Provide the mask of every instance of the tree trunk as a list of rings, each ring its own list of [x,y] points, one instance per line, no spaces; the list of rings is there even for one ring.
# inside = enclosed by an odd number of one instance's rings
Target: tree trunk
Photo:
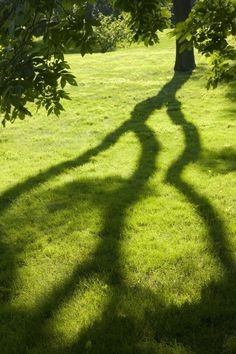
[[[176,71],[185,72],[190,72],[195,69],[196,65],[195,63],[194,52],[193,47],[190,49],[180,52],[181,45],[185,42],[181,43],[180,44],[178,39],[176,42],[176,58],[174,70]],[[186,20],[191,10],[193,1],[191,0],[174,0],[174,8],[175,24],[182,21]]]

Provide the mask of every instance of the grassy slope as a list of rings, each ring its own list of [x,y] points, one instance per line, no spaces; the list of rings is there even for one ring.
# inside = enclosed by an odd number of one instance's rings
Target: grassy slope
[[[209,93],[205,89],[205,64],[198,57],[198,68],[192,77],[173,75],[174,42],[164,37],[159,47],[126,49],[104,55],[98,54],[81,59],[78,55],[69,55],[68,59],[78,77],[79,87],[70,89],[73,100],[66,104],[66,110],[60,119],[47,117],[41,112],[25,122],[18,122],[0,131],[1,180],[0,219],[0,343],[1,353],[89,353],[98,354],[113,353],[168,354],[236,352],[236,266],[235,163],[236,157],[234,87],[225,86]]]

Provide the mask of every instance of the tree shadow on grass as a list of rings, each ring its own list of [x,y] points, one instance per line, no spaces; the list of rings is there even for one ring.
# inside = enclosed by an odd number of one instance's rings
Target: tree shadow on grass
[[[191,123],[186,120],[181,110],[179,110],[179,114],[174,114],[168,108],[168,114],[173,124],[181,126],[185,139],[185,147],[181,155],[171,166],[168,170],[166,176],[166,183],[172,185],[183,195],[190,204],[194,206],[205,225],[207,230],[207,234],[211,245],[213,256],[223,268],[224,272],[224,276],[221,281],[208,284],[202,290],[201,299],[199,303],[193,304],[186,304],[179,309],[173,310],[173,317],[178,316],[181,320],[177,319],[176,323],[181,330],[175,338],[188,345],[197,353],[221,353],[225,350],[228,352],[236,352],[236,341],[230,343],[227,349],[227,336],[233,335],[236,329],[236,288],[235,284],[236,276],[236,265],[226,237],[226,228],[219,214],[207,198],[196,191],[196,189],[182,178],[182,174],[185,168],[190,164],[198,162],[201,154],[201,143],[199,134],[196,127]],[[234,168],[232,164],[232,159],[234,155],[231,150],[226,153],[223,150],[221,154],[217,154],[218,158],[224,158],[229,166],[225,166],[226,170]],[[218,171],[216,166],[211,163],[211,168]],[[173,331],[171,330],[168,336],[173,336]],[[210,164],[209,158],[205,163]],[[200,165],[203,163],[200,158]]]
[[[207,198],[196,191],[194,187],[182,178],[182,173],[188,165],[199,161],[201,154],[201,146],[200,137],[196,127],[185,119],[181,109],[181,104],[176,97],[176,86],[174,82],[179,78],[176,74],[173,81],[165,86],[158,96],[162,103],[167,103],[167,112],[173,124],[180,126],[185,138],[185,147],[181,155],[171,166],[167,172],[165,181],[176,188],[197,211],[207,230],[207,234],[211,245],[213,257],[220,263],[224,271],[224,277],[218,282],[212,282],[206,285],[202,290],[199,302],[193,303],[186,303],[181,306],[166,306],[162,298],[144,288],[138,287],[130,289],[121,280],[115,285],[122,289],[123,294],[132,294],[133,301],[139,304],[140,298],[145,302],[149,303],[141,319],[135,316],[135,311],[129,313],[125,318],[120,318],[117,312],[117,305],[121,299],[117,296],[119,292],[114,289],[113,294],[101,320],[92,327],[84,331],[72,347],[67,348],[68,353],[86,352],[95,354],[98,347],[100,353],[187,353],[193,352],[203,354],[230,352],[236,352],[236,341],[234,336],[236,328],[236,289],[235,285],[236,273],[236,266],[227,241],[225,226],[220,216]],[[93,346],[86,349],[86,344],[91,342]]]
[[[77,266],[64,282],[45,296],[35,311],[26,314],[12,310],[12,315],[19,319],[15,325],[20,325],[20,319],[26,319],[23,328],[17,329],[21,337],[18,343],[17,353],[92,353],[97,354],[104,353],[185,353],[191,350],[197,353],[221,353],[226,334],[232,334],[236,320],[235,307],[236,303],[235,284],[235,264],[229,252],[222,220],[207,198],[201,195],[189,184],[182,179],[181,174],[188,164],[198,162],[201,150],[200,139],[197,129],[193,124],[186,121],[181,110],[181,104],[176,97],[176,93],[189,78],[189,75],[180,75],[176,74],[171,81],[164,86],[157,96],[148,99],[138,104],[131,114],[131,118],[120,127],[109,135],[97,146],[76,159],[61,163],[16,186],[4,193],[1,199],[1,214],[23,193],[27,193],[36,186],[71,168],[77,167],[89,162],[90,158],[109,148],[118,141],[123,134],[130,131],[138,138],[141,148],[137,169],[130,178],[121,181],[117,188],[108,192],[102,204],[103,216],[103,226],[99,233],[99,242],[91,257]],[[156,162],[160,146],[153,131],[146,123],[152,112],[166,104],[167,111],[172,123],[181,126],[185,137],[185,148],[182,154],[170,167],[166,176],[166,183],[170,184],[183,194],[188,202],[196,208],[207,229],[214,256],[220,261],[225,271],[224,277],[220,282],[208,284],[202,291],[201,298],[198,303],[184,305],[179,307],[166,305],[164,299],[150,291],[139,286],[132,288],[127,285],[123,275],[123,265],[120,255],[120,247],[128,209],[136,204],[145,195],[144,191],[149,180],[156,171]],[[62,348],[55,348],[50,338],[52,333],[45,330],[45,326],[58,310],[72,298],[75,291],[84,280],[91,278],[95,275],[110,287],[109,299],[99,319],[94,319],[93,323],[79,334],[77,339]],[[14,251],[5,249],[5,263],[11,266],[11,282],[14,283],[15,272]],[[87,181],[84,185],[85,190],[96,190],[98,181]],[[143,307],[142,315],[137,315],[134,307]],[[78,198],[81,192],[82,184],[77,182]],[[13,353],[10,343],[4,353]],[[7,285],[11,292],[12,284]],[[75,185],[68,189],[75,190]]]
[[[208,170],[221,174],[228,174],[228,173],[236,171],[236,151],[231,147],[226,147],[218,151],[207,151],[204,153],[199,161],[200,165],[203,170],[210,171]]]

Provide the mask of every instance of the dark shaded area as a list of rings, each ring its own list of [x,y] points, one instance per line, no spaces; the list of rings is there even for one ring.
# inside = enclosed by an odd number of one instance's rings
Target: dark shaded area
[[[226,95],[232,102],[236,102],[236,81],[232,81],[227,83],[228,89],[228,91]]]
[[[2,320],[6,322],[10,320],[12,330],[18,339],[17,353],[83,353],[120,353],[158,353],[158,344],[165,342],[170,345],[180,344],[199,354],[223,353],[223,347],[227,336],[233,334],[236,329],[236,315],[235,264],[227,243],[225,227],[219,215],[207,198],[196,191],[194,187],[183,180],[181,176],[184,169],[190,164],[199,162],[201,150],[201,141],[196,127],[185,119],[181,109],[181,104],[176,97],[177,92],[191,76],[175,74],[171,81],[165,85],[157,95],[138,104],[131,114],[131,118],[110,134],[97,146],[75,159],[67,161],[52,167],[36,176],[30,178],[5,192],[0,198],[1,213],[5,212],[17,198],[52,178],[72,168],[78,167],[89,162],[91,158],[108,149],[126,132],[134,132],[140,143],[141,151],[136,170],[130,178],[126,180],[111,178],[111,181],[117,181],[117,188],[107,191],[107,180],[77,181],[55,191],[55,195],[67,196],[63,207],[70,208],[77,202],[82,205],[81,198],[90,198],[91,203],[98,203],[103,212],[103,226],[99,233],[99,244],[92,256],[85,262],[79,265],[63,284],[61,284],[43,299],[34,313],[17,312],[14,308],[3,313]],[[212,246],[212,254],[224,267],[224,276],[220,282],[208,284],[203,290],[199,302],[186,304],[182,306],[167,306],[159,296],[140,286],[130,288],[126,283],[123,275],[119,249],[128,208],[135,205],[143,196],[148,180],[156,171],[156,164],[160,146],[153,131],[146,123],[152,112],[167,105],[167,111],[172,123],[181,127],[185,138],[185,146],[182,153],[167,171],[166,182],[176,188],[185,197],[187,202],[194,206],[206,227],[209,240]],[[51,333],[44,330],[46,323],[60,307],[72,298],[75,290],[83,280],[92,277],[95,273],[110,286],[111,291],[109,301],[103,311],[102,317],[86,328],[69,347],[57,349],[50,345]],[[146,302],[152,304],[151,308],[147,305],[143,318],[137,318],[131,307],[125,316],[120,316],[117,308],[122,305],[122,295],[130,297],[132,303]],[[16,268],[14,249],[6,249],[4,243],[1,247],[2,255],[1,264],[11,272],[11,284],[5,284],[10,293],[13,286]],[[1,353],[13,353],[10,342],[6,344]],[[77,190],[77,195],[69,197],[73,190]],[[8,300],[8,295],[3,301]]]
[[[217,151],[208,151],[203,155],[199,161],[200,164],[203,169],[215,173],[225,174],[236,171],[236,152],[233,148],[229,147],[227,147]]]
[[[99,15],[100,14],[104,14],[102,15],[109,16],[113,15],[115,16],[120,13],[117,10],[115,11],[109,1],[105,0],[96,0],[95,4],[92,4],[88,2],[87,6],[88,8],[91,12],[94,17],[98,17]]]

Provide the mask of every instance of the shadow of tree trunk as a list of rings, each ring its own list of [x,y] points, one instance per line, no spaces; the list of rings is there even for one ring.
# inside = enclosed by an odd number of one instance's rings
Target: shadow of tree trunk
[[[182,173],[189,164],[197,162],[201,152],[201,146],[199,134],[195,126],[191,123],[187,122],[181,109],[181,104],[176,97],[176,93],[184,84],[189,79],[190,75],[175,74],[173,78],[165,85],[157,95],[137,104],[131,114],[131,118],[113,132],[107,135],[100,144],[73,160],[66,161],[50,168],[43,172],[15,186],[4,193],[0,198],[1,214],[23,193],[27,193],[38,185],[45,182],[69,169],[77,167],[89,162],[92,157],[108,149],[119,140],[122,135],[128,132],[133,132],[138,139],[141,149],[137,169],[129,179],[123,182],[121,187],[110,193],[109,202],[104,210],[103,219],[103,226],[100,232],[100,242],[91,259],[76,267],[73,273],[69,275],[65,282],[52,291],[39,305],[36,312],[29,314],[18,353],[35,352],[40,352],[37,346],[39,342],[49,343],[50,333],[44,331],[45,325],[50,318],[66,303],[72,298],[75,290],[84,279],[89,279],[95,274],[110,286],[111,290],[110,297],[104,309],[100,320],[94,320],[90,327],[85,329],[72,344],[65,348],[55,349],[48,344],[47,353],[104,353],[158,353],[158,351],[138,347],[138,342],[143,340],[141,329],[148,322],[155,333],[154,339],[157,344],[163,341],[170,343],[181,343],[199,354],[222,353],[225,335],[232,332],[236,324],[235,311],[231,310],[236,306],[235,281],[235,263],[228,250],[225,227],[219,215],[208,199],[197,192],[194,187],[182,179]],[[144,288],[138,287],[130,289],[123,276],[123,265],[120,255],[120,244],[122,237],[128,209],[134,205],[143,198],[143,192],[149,180],[156,171],[156,164],[160,146],[152,129],[147,125],[147,121],[153,111],[162,107],[167,104],[167,112],[173,124],[181,126],[185,139],[185,146],[183,152],[167,171],[166,182],[174,187],[185,196],[187,202],[194,206],[206,226],[214,255],[225,269],[225,276],[219,283],[209,284],[203,289],[200,301],[194,304],[185,304],[180,307],[172,306],[168,307],[157,295]],[[150,298],[154,305],[154,310],[148,309],[144,318],[138,320],[132,312],[128,316],[122,317],[117,315],[117,306],[122,300],[122,294],[131,293],[133,301],[138,301],[138,297]],[[9,251],[4,254],[9,256],[5,263],[11,266],[12,275],[11,279],[13,283],[15,274],[14,255]],[[19,315],[24,319],[24,313]]]
[[[99,323],[95,322],[89,330],[85,330],[80,336],[79,340],[69,348],[63,348],[61,352],[77,353],[78,352],[86,352],[86,345],[92,337],[94,348],[92,352],[96,353],[96,346],[99,345],[99,352],[108,353],[116,353],[118,347],[122,354],[124,349],[126,353],[128,348],[122,349],[122,343],[125,332],[129,331],[129,339],[134,342],[129,344],[130,347],[134,346],[137,339],[132,331],[135,327],[135,323],[128,318],[124,321],[116,317],[116,308],[119,301],[118,293],[122,290],[125,294],[128,290],[123,278],[122,264],[120,262],[120,253],[119,244],[122,237],[123,229],[126,217],[127,209],[136,203],[142,196],[142,191],[148,181],[156,171],[156,160],[160,147],[157,141],[154,132],[145,124],[153,111],[161,107],[168,100],[173,98],[169,96],[169,88],[173,89],[172,96],[189,79],[190,75],[175,75],[171,81],[163,87],[159,94],[140,103],[136,106],[131,114],[131,119],[104,140],[106,143],[100,146],[98,150],[101,150],[101,146],[108,146],[107,141],[117,141],[122,134],[129,131],[134,133],[138,139],[141,147],[141,151],[137,169],[131,177],[125,182],[123,186],[113,193],[110,197],[111,202],[107,206],[104,216],[104,222],[102,230],[100,231],[101,241],[91,261],[78,267],[65,283],[50,295],[47,301],[40,305],[39,314],[47,313],[47,317],[51,317],[58,308],[71,297],[75,288],[82,279],[91,277],[95,274],[99,274],[104,281],[111,286],[112,290],[109,302],[104,310],[102,318]],[[36,320],[40,324],[39,328],[43,326],[43,318]],[[34,342],[39,335],[38,331],[35,335],[35,339],[30,340]],[[52,306],[51,299],[55,299]]]

